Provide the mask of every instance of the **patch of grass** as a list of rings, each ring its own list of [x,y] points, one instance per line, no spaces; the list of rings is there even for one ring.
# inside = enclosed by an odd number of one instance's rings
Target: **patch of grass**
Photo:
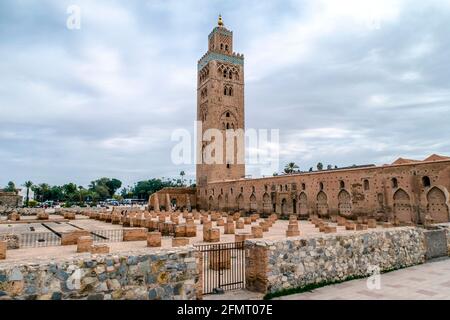
[[[337,284],[353,280],[367,278],[371,275],[359,275],[357,276],[349,276],[341,280],[324,281],[317,283],[308,284],[304,286],[286,289],[280,290],[272,293],[268,293],[262,298],[265,300],[269,300],[278,297],[289,295],[306,292],[323,287],[330,285]],[[412,266],[407,266],[405,267],[399,267],[386,269],[381,271],[380,273],[383,274],[402,269]]]

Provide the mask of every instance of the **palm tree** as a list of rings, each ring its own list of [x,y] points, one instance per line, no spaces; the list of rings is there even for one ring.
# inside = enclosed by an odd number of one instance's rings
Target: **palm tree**
[[[181,183],[183,187],[184,184],[184,179],[185,173],[186,172],[182,171],[180,173],[181,179]]]
[[[284,170],[285,173],[290,174],[294,173],[297,170],[294,170],[300,168],[293,162],[288,163],[285,167]]]
[[[29,194],[30,188],[34,187],[33,186],[33,182],[29,181],[26,181],[24,185],[26,188],[26,207],[28,207],[29,203]]]
[[[45,200],[50,200],[45,198],[49,193],[50,189],[50,187],[48,184],[44,183],[43,183],[38,186],[40,190],[41,194],[41,202],[43,202]]]
[[[82,192],[84,188],[84,187],[80,185],[81,186],[78,186],[79,191],[80,189],[80,205],[83,201],[82,196]]]
[[[317,169],[320,171],[323,170],[323,165],[320,161],[317,165]]]

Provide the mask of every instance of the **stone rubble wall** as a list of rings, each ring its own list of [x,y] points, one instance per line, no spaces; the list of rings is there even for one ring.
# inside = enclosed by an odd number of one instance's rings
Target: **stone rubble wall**
[[[0,234],[0,241],[7,241],[7,248],[8,250],[19,249],[20,245],[20,240],[18,235],[12,234]]]
[[[450,223],[443,223],[441,224],[436,224],[437,227],[445,230],[446,231],[447,243],[448,254],[450,255]]]
[[[275,241],[263,240],[247,240],[246,244],[250,250],[247,260],[247,288],[252,291],[267,293],[273,293],[285,289],[300,288],[310,284],[343,280],[349,277],[368,276],[373,274],[372,266],[380,267],[380,272],[419,264],[425,261],[426,250],[424,234],[425,230],[411,227],[371,231],[362,231],[339,235],[325,235],[310,237],[299,237]]]
[[[92,256],[88,254],[80,257],[46,263],[30,263],[16,264],[4,262],[0,263],[0,300],[8,299],[29,300],[57,300],[76,299],[99,300],[121,299],[144,300],[193,300],[201,297],[201,286],[199,282],[199,275],[197,251],[192,247],[137,253],[131,255],[104,255]]]
[[[0,191],[0,206],[16,207],[22,205],[23,197],[14,192],[8,192]]]

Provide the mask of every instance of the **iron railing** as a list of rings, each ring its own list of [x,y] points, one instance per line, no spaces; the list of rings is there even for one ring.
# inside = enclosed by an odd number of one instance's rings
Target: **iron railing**
[[[205,245],[197,245],[196,248],[201,252],[202,256],[203,293],[204,294],[209,294],[218,292],[218,289],[227,290],[233,290],[245,288],[245,253],[244,242],[235,242],[233,243],[225,243]]]
[[[109,230],[99,230],[91,231],[91,235],[92,237],[94,242],[102,243],[113,242],[119,242],[123,241],[123,229],[111,229]]]
[[[59,233],[48,231],[50,232],[30,232],[16,233],[0,234],[0,240],[5,239],[9,236],[13,235],[18,237],[18,242],[19,248],[29,248],[44,247],[57,246],[61,245],[61,237]],[[88,231],[90,232],[94,242],[98,243],[102,243],[119,242],[123,241],[123,229],[111,229],[107,230],[98,230]]]
[[[61,238],[56,234],[52,232],[29,232],[25,233],[16,234],[19,240],[19,248],[29,248],[42,247],[57,246],[61,245]]]

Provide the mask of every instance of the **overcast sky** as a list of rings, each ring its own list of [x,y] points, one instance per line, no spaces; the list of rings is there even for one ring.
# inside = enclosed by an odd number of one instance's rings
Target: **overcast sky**
[[[120,178],[126,185],[148,178],[176,176],[184,169],[188,178],[195,178],[195,165],[176,166],[170,162],[171,151],[176,143],[170,140],[173,129],[184,128],[192,132],[196,113],[196,82],[197,60],[207,51],[207,36],[216,24],[218,14],[222,13],[226,27],[234,32],[234,50],[245,55],[246,97],[246,128],[280,129],[280,166],[292,160],[305,170],[319,162],[341,166],[372,163],[377,164],[390,163],[400,156],[421,159],[432,153],[450,154],[450,1],[363,1],[359,0],[343,1],[255,1],[168,0],[131,1],[91,0],[51,1],[1,0],[0,9],[0,188],[12,179],[19,185],[28,180],[38,183],[62,184],[71,181],[83,185],[103,176]],[[76,3],[81,9],[81,30],[71,30],[66,27],[67,7]],[[248,166],[248,174],[259,175],[258,166]]]

